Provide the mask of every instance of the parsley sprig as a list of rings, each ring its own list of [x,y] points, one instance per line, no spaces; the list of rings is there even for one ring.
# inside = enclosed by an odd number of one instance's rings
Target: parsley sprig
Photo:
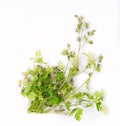
[[[18,81],[21,89],[21,94],[26,97],[27,97],[29,101],[28,108],[28,112],[41,113],[55,112],[59,113],[63,113],[67,115],[72,115],[74,116],[76,120],[80,120],[83,114],[83,110],[88,107],[95,106],[98,111],[106,112],[106,108],[102,103],[104,94],[103,90],[99,91],[91,92],[88,85],[90,82],[92,77],[95,72],[100,72],[101,68],[101,63],[103,58],[102,54],[97,57],[96,57],[90,52],[86,52],[82,53],[82,48],[87,44],[93,44],[93,43],[92,39],[91,39],[95,32],[95,30],[90,30],[89,25],[85,20],[83,16],[81,16],[75,15],[75,16],[77,20],[77,26],[75,31],[77,34],[76,44],[78,44],[78,48],[76,50],[72,50],[71,47],[70,43],[68,43],[66,48],[63,50],[61,54],[67,58],[67,65],[66,65],[61,61],[59,61],[57,65],[53,66],[51,66],[43,60],[43,58],[40,52],[41,51],[36,51],[35,57],[30,59],[33,61],[33,66],[32,68],[28,68],[25,72],[21,73],[23,74],[23,79]],[[81,74],[85,74],[87,75],[87,79],[85,79],[83,83],[78,86],[75,85],[74,78],[77,75],[83,75]],[[80,68],[80,63],[79,58],[82,54],[86,60],[87,60],[84,68]]]

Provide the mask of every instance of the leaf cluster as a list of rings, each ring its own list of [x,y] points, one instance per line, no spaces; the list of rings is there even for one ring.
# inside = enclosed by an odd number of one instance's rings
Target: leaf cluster
[[[21,90],[21,94],[26,97],[27,97],[29,101],[28,108],[28,112],[42,113],[55,112],[59,113],[63,113],[67,115],[72,115],[74,116],[76,120],[80,120],[83,114],[83,110],[88,107],[95,106],[98,111],[104,111],[105,107],[102,103],[104,94],[103,90],[99,91],[91,92],[88,85],[89,84],[92,77],[95,72],[100,72],[101,68],[101,62],[103,58],[102,54],[97,57],[94,56],[91,52],[87,52],[81,53],[81,51],[82,47],[86,44],[93,44],[93,41],[91,40],[91,36],[93,36],[95,32],[95,30],[89,30],[89,23],[86,22],[83,16],[77,16],[76,14],[77,22],[77,26],[75,31],[78,35],[76,40],[78,41],[78,48],[77,50],[73,50],[71,49],[71,45],[68,43],[66,48],[62,50],[62,55],[67,57],[67,65],[64,65],[63,61],[58,62],[58,64],[54,66],[50,66],[49,64],[44,61],[40,51],[36,51],[35,57],[33,58],[29,58],[31,59],[33,63],[33,67],[32,68],[28,68],[25,72],[21,73],[23,74],[23,79],[19,81],[19,83]],[[84,73],[88,76],[82,84],[77,87],[75,86],[74,81],[74,77],[79,74],[80,75]],[[86,58],[87,62],[84,68],[80,68],[79,63],[79,57],[83,54]],[[82,89],[83,87],[84,91]]]

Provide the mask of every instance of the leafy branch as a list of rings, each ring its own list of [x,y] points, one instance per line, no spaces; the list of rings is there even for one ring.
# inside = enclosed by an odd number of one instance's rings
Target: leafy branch
[[[35,57],[34,58],[30,58],[33,62],[33,67],[28,69],[24,72],[22,73],[23,75],[23,79],[18,81],[21,89],[21,94],[26,97],[27,97],[29,101],[28,108],[28,112],[43,113],[52,112],[63,113],[67,115],[72,115],[74,116],[76,120],[80,120],[82,116],[83,112],[84,109],[95,105],[97,110],[100,111],[104,112],[106,111],[106,107],[102,104],[104,94],[103,90],[100,91],[90,92],[90,89],[88,89],[88,85],[90,82],[94,73],[96,72],[100,72],[101,68],[101,63],[103,58],[102,54],[97,57],[96,57],[90,52],[86,52],[82,53],[81,51],[83,47],[87,44],[93,44],[93,42],[91,38],[94,34],[96,30],[90,30],[89,25],[85,20],[83,16],[79,16],[75,15],[76,18],[78,23],[75,31],[78,35],[76,40],[78,45],[78,49],[76,50],[72,50],[71,47],[70,43],[68,43],[66,48],[62,50],[62,55],[67,57],[67,65],[64,65],[64,63],[60,61],[57,65],[53,66],[51,66],[43,60],[43,58],[41,55],[40,51],[36,51]],[[78,87],[75,86],[74,81],[74,77],[79,74],[79,76],[83,74],[87,74],[88,78]],[[79,58],[81,55],[85,56],[87,60],[87,62],[84,68],[80,68],[79,63]],[[84,88],[85,91],[82,91],[81,88]]]

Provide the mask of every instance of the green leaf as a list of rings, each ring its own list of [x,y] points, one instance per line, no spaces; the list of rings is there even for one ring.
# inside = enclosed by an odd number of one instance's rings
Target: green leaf
[[[31,84],[28,83],[26,87],[23,89],[22,90],[21,94],[24,96],[26,96],[30,93],[32,85],[31,87]]]
[[[37,82],[39,79],[38,75],[33,75],[33,82]]]
[[[73,108],[75,109],[72,109],[71,114],[74,114],[77,110],[77,108]]]
[[[36,50],[36,57],[39,57],[41,53],[40,53],[39,49],[37,52]]]
[[[95,97],[98,98],[102,98],[104,94],[104,91],[102,90],[100,91],[96,91],[94,94]]]
[[[74,108],[71,112],[71,114],[74,114],[75,112],[74,118],[75,116],[75,119],[79,121],[80,119],[81,121],[81,117],[83,113],[83,109],[79,108]]]
[[[36,58],[35,61],[35,62],[40,63],[42,62],[42,57],[38,57],[40,58]]]
[[[75,30],[78,34],[80,31],[80,27],[81,29],[80,24],[78,24],[76,30]]]
[[[68,50],[71,46],[68,42],[67,45]]]
[[[63,63],[64,62],[59,61],[58,66],[61,70],[64,70],[65,66]]]
[[[59,81],[64,79],[64,73],[62,72],[58,72],[57,75],[56,80]]]
[[[39,100],[43,100],[43,96],[41,95],[39,95],[38,98]]]
[[[88,29],[89,27],[89,23],[85,22],[85,28]]]
[[[64,49],[62,52],[63,55],[68,55],[69,53],[67,49]]]
[[[77,37],[76,41],[80,42],[81,40],[81,38],[79,37]]]
[[[101,65],[99,64],[97,64],[96,69],[97,72],[100,72],[101,68]]]
[[[89,31],[88,34],[89,36],[93,36],[96,31],[97,30],[91,30],[93,31]]]
[[[59,105],[60,101],[60,98],[56,97],[54,100],[53,104],[55,105]]]
[[[84,106],[87,108],[93,106],[93,104],[91,103],[89,103]]]
[[[100,111],[102,107],[101,106],[101,102],[97,102],[99,103],[96,103],[96,107],[98,111]]]
[[[66,102],[65,105],[68,111],[69,109],[70,111],[70,103],[68,102]]]
[[[32,101],[36,98],[37,94],[36,96],[36,93],[32,92],[30,92],[27,97]]]
[[[102,62],[103,58],[104,57],[100,54],[98,57],[98,62]]]
[[[83,25],[84,21],[84,17],[82,16],[78,17],[79,24],[80,23],[82,23]]]
[[[76,15],[74,16],[78,18],[78,15]]]
[[[93,41],[91,40],[86,41],[90,44],[93,44]]]
[[[82,99],[83,96],[81,92],[78,93],[73,96],[77,99]]]
[[[77,121],[81,120],[81,117],[83,113],[83,109],[79,108],[77,108],[75,115],[76,120],[79,120]]]

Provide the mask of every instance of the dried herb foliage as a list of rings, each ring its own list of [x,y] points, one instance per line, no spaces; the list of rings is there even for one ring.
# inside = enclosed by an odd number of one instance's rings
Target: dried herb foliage
[[[33,68],[28,68],[25,72],[21,73],[23,74],[23,79],[18,81],[21,89],[21,94],[29,99],[28,110],[29,113],[33,112],[36,113],[45,113],[52,112],[63,113],[67,115],[72,115],[74,116],[76,120],[80,120],[83,114],[83,110],[88,107],[95,106],[97,110],[102,112],[106,112],[106,107],[102,104],[104,92],[102,91],[104,90],[92,92],[88,89],[88,85],[92,77],[95,72],[100,72],[101,68],[101,62],[103,58],[102,54],[97,57],[96,57],[90,52],[86,52],[82,53],[81,51],[82,47],[86,45],[87,44],[93,44],[93,41],[91,39],[95,32],[95,30],[90,30],[89,25],[85,20],[83,16],[79,16],[75,15],[76,18],[78,23],[75,32],[76,32],[78,36],[76,40],[78,42],[74,43],[79,45],[77,50],[73,50],[71,49],[71,45],[68,43],[66,48],[62,51],[62,55],[66,57],[68,62],[66,66],[64,63],[60,61],[57,65],[53,66],[51,66],[43,60],[43,58],[41,55],[40,51],[37,51],[35,57],[30,59],[33,61]],[[75,87],[74,78],[77,75],[81,75],[86,73],[87,77],[81,85]],[[79,61],[79,57],[84,54],[84,58],[87,59],[86,63],[84,68],[80,68]]]

